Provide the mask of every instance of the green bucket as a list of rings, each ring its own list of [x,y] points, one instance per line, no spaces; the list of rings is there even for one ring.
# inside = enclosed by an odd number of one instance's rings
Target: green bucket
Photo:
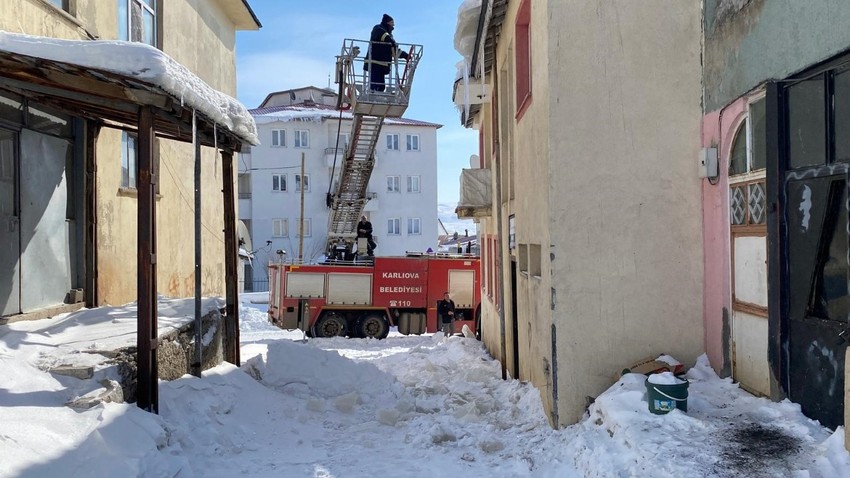
[[[645,382],[647,392],[647,399],[650,412],[654,414],[665,414],[677,408],[684,412],[687,412],[687,403],[689,382],[685,379],[678,379],[683,382],[675,384],[655,384],[650,382],[648,377]]]

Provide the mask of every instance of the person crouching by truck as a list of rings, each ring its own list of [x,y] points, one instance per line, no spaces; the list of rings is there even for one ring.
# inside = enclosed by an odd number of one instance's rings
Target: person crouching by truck
[[[441,323],[441,329],[445,336],[448,337],[454,333],[454,326],[455,304],[451,298],[449,292],[445,292],[442,300],[438,301],[437,306],[437,313]]]

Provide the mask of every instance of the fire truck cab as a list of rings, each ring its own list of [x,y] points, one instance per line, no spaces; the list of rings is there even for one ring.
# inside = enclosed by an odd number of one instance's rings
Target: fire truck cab
[[[364,265],[326,264],[273,264],[269,266],[270,288],[269,317],[271,322],[284,329],[300,329],[314,337],[330,337],[337,336],[386,338],[391,326],[397,326],[399,332],[406,335],[437,331],[440,327],[436,310],[438,302],[447,290],[456,304],[455,332],[461,331],[464,324],[476,331],[480,312],[480,260],[477,256],[456,255],[446,256],[421,254],[407,257],[375,257],[373,262]]]

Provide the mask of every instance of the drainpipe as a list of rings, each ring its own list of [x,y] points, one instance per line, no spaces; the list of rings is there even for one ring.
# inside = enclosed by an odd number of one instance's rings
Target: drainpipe
[[[507,380],[507,372],[505,308],[504,254],[504,239],[502,219],[502,212],[501,189],[502,181],[501,177],[499,128],[498,79],[497,68],[493,68],[492,72],[494,88],[492,99],[493,146],[493,166],[496,177],[495,198],[496,206],[495,208],[498,244],[497,251],[499,260],[497,269],[498,275],[499,298],[498,303],[499,313],[501,367],[503,380]]]

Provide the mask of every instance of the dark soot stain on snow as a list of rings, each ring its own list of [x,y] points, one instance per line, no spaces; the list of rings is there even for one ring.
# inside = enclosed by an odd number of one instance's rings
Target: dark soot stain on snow
[[[789,465],[793,463],[793,457],[802,449],[799,440],[777,428],[768,427],[755,423],[742,423],[723,433],[720,457],[717,467],[720,476],[728,476],[767,477],[782,476],[790,471]]]

